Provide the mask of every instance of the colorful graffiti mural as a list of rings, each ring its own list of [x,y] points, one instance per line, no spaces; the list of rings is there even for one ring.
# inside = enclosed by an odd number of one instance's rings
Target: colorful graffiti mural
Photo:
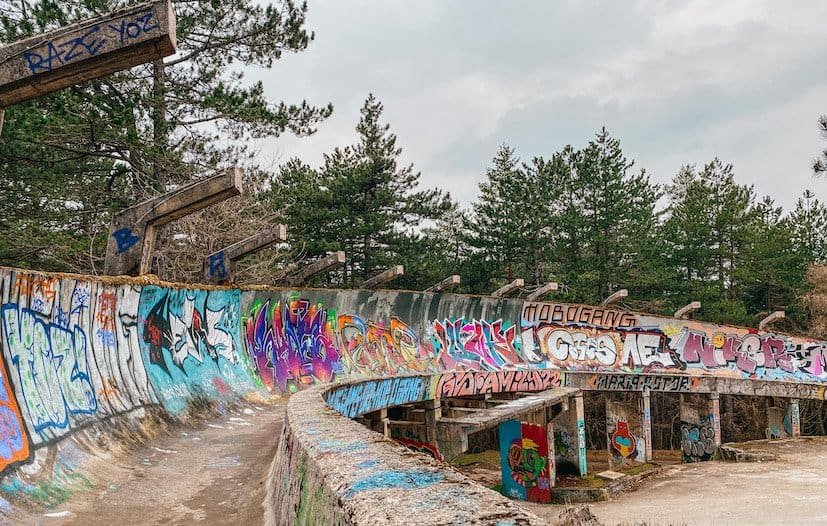
[[[499,424],[498,428],[500,447],[503,493],[513,498],[530,501],[547,503],[551,501],[550,489],[554,482],[554,456],[549,454],[549,432],[546,426],[512,420]]]
[[[240,303],[241,293],[237,290],[174,290],[149,285],[141,290],[137,324],[142,328],[140,346],[148,374],[157,395],[166,410],[173,414],[181,414],[192,399],[219,400],[246,394],[255,388],[239,338]]]
[[[253,307],[246,322],[245,333],[247,350],[253,360],[256,371],[270,389],[276,387],[282,392],[292,392],[304,386],[318,382],[331,382],[337,374],[343,372],[327,310],[320,304],[314,304],[304,299],[294,298],[283,304],[266,302]]]

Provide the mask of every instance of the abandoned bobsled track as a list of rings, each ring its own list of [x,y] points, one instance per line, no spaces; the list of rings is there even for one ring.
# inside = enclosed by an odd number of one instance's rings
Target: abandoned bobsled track
[[[83,502],[112,501],[149,522],[206,520],[225,510],[231,522],[248,521],[249,502],[270,524],[540,524],[544,521],[513,501],[462,476],[442,463],[468,450],[470,438],[484,432],[499,432],[505,493],[520,499],[545,501],[554,490],[556,464],[564,462],[586,475],[583,396],[592,390],[607,393],[605,432],[612,466],[652,460],[650,396],[662,392],[681,394],[682,449],[685,461],[709,460],[721,444],[720,397],[724,395],[759,396],[767,401],[767,435],[775,439],[800,435],[799,399],[824,400],[827,383],[827,343],[799,337],[598,307],[451,294],[400,291],[239,288],[168,284],[145,278],[97,278],[1,269],[0,434],[0,512],[8,519],[93,520]],[[199,426],[215,443],[206,448],[180,434]],[[242,492],[212,497],[216,481],[242,485],[248,483]],[[175,495],[175,473],[202,481]],[[267,496],[254,485],[267,468]],[[289,396],[286,407],[270,405],[273,395]],[[142,466],[118,465],[138,453]],[[156,510],[141,512],[139,502],[157,503]],[[164,447],[169,439],[192,447]],[[278,434],[279,418],[286,412],[283,429]]]

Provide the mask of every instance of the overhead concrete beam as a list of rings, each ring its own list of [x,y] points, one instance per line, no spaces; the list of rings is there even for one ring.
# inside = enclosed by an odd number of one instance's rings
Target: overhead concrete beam
[[[546,294],[550,292],[555,291],[559,289],[559,284],[556,282],[549,282],[547,283],[528,295],[526,298],[527,301],[533,301],[537,300]]]
[[[759,330],[763,330],[769,325],[780,319],[785,318],[785,311],[777,310],[779,311],[775,311],[760,321],[758,328]]]
[[[493,292],[491,296],[500,298],[505,297],[515,291],[524,286],[524,279],[518,278]]]
[[[290,286],[298,286],[303,285],[311,278],[317,275],[330,271],[343,265],[346,260],[346,254],[342,251],[337,251],[326,256],[300,269],[296,273],[285,278],[284,281]]]
[[[140,4],[22,40],[0,49],[0,107],[4,107],[48,94],[61,89],[174,54],[176,50],[175,18],[171,3],[167,0]]]
[[[280,224],[237,242],[211,254],[204,259],[203,270],[205,279],[210,283],[231,282],[237,261],[275,243],[287,241],[287,229],[286,225]]]
[[[234,196],[242,193],[242,171],[238,168],[233,168],[222,174],[200,180],[137,204],[116,214],[111,221],[104,268],[104,272],[109,275],[144,274],[150,270],[156,227],[163,225]]]
[[[674,313],[674,317],[680,319],[686,319],[688,315],[700,309],[701,307],[701,301],[692,301],[692,302],[683,307],[679,309]]]
[[[628,296],[628,289],[620,289],[609,296],[601,302],[600,306],[606,306]]]
[[[460,284],[461,283],[461,279],[460,275],[455,274],[446,278],[440,282],[424,290],[423,292],[433,292],[438,293]]]
[[[366,289],[373,289],[383,284],[391,281],[403,275],[404,275],[404,265],[395,265],[389,269],[367,280],[363,283],[361,288]]]

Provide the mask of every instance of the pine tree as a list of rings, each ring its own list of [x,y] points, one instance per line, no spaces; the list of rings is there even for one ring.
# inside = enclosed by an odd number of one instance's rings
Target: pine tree
[[[812,191],[806,189],[801,197],[797,200],[795,208],[790,214],[790,219],[792,231],[792,240],[807,262],[827,262],[827,204],[820,202]]]
[[[619,140],[612,138],[604,127],[583,151],[568,150],[567,157],[571,172],[565,183],[561,198],[564,204],[560,219],[562,237],[559,250],[555,254],[564,264],[564,282],[569,288],[569,298],[581,301],[597,302],[609,295],[615,288],[630,287],[635,267],[645,264],[644,248],[654,234],[656,222],[655,205],[659,197],[659,189],[650,182],[645,171],[631,172],[634,163],[627,160],[621,149]]]
[[[275,188],[284,195],[279,198],[271,197],[274,203],[286,203],[285,214],[297,238],[306,240],[307,256],[314,257],[331,250],[344,250],[348,257],[344,272],[324,278],[337,285],[355,286],[392,265],[401,264],[406,257],[418,254],[417,242],[421,239],[420,232],[427,221],[434,221],[452,208],[450,196],[438,190],[418,190],[420,174],[414,170],[412,165],[400,167],[397,161],[402,152],[388,124],[381,123],[383,105],[371,94],[361,109],[361,118],[356,128],[360,141],[357,145],[336,149],[325,157],[324,165],[316,171],[295,160],[281,170]]]
[[[331,106],[316,108],[304,102],[296,104],[274,103],[265,99],[261,83],[246,84],[237,65],[270,67],[283,53],[303,51],[314,36],[303,28],[307,6],[285,1],[265,6],[251,0],[233,0],[225,2],[173,1],[177,17],[177,55],[8,108],[0,149],[0,169],[15,191],[9,199],[12,206],[0,206],[0,224],[11,233],[0,245],[0,262],[18,262],[55,270],[93,271],[105,248],[109,213],[167,189],[167,184],[184,182],[232,165],[252,166],[249,138],[276,136],[288,130],[299,135],[313,133],[315,125],[331,113]],[[59,2],[25,0],[8,4],[0,13],[0,42],[11,42],[27,36],[107,12],[124,3],[110,0],[70,0]],[[14,205],[15,194],[23,193],[23,202]]]

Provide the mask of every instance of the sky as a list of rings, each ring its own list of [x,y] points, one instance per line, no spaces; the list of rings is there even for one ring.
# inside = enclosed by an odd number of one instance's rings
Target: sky
[[[519,1],[440,0],[426,1],[309,0],[307,27],[317,35],[306,51],[285,56],[270,69],[247,71],[247,79],[263,81],[266,95],[274,101],[334,104],[334,115],[319,125],[316,135],[300,138],[288,134],[259,142],[258,162],[268,167],[296,156],[316,167],[325,152],[357,142],[355,128],[364,99],[372,92],[384,104],[384,115],[403,150],[402,160],[421,172],[421,186],[443,188],[468,207],[499,145],[507,143],[526,161],[536,156],[548,157],[567,144],[582,148],[603,125],[620,140],[625,155],[649,173],[654,183],[668,183],[683,164],[702,165],[715,157],[734,165],[736,180],[774,198],[778,204],[789,210],[806,187],[827,200],[827,178],[814,179],[809,163],[827,144],[816,129],[817,116],[827,113],[827,2],[822,0],[789,2],[731,0],[721,1]]]

